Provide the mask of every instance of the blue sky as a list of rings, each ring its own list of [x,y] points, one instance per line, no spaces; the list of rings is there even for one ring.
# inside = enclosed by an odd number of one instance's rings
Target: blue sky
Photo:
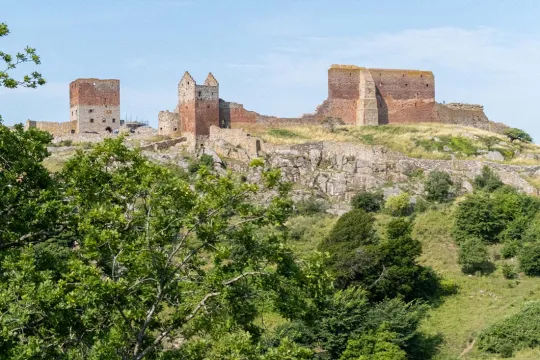
[[[0,22],[7,22],[12,34],[0,40],[0,50],[14,53],[27,45],[36,46],[43,62],[37,69],[47,78],[47,85],[37,90],[23,89],[12,90],[0,89],[0,111],[7,125],[28,120],[67,121],[69,114],[69,82],[80,77],[117,78],[121,81],[121,115],[147,120],[156,127],[158,110],[173,110],[176,104],[176,86],[184,71],[188,70],[200,84],[211,70],[220,83],[220,98],[245,104],[246,108],[268,115],[297,116],[314,110],[327,96],[327,69],[333,62],[372,67],[404,68],[433,70],[436,80],[436,97],[438,101],[484,104],[489,119],[525,129],[540,143],[540,108],[536,88],[540,81],[540,0],[410,0],[406,1],[286,0],[200,0],[196,1],[168,0],[44,1],[16,0],[1,4]],[[21,68],[21,74],[35,69],[29,65]]]

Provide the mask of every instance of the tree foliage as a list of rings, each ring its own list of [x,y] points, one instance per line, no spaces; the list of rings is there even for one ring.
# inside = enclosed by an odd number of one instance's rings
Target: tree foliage
[[[448,173],[442,171],[434,170],[429,173],[424,185],[427,193],[427,199],[431,201],[435,201],[442,202],[447,200],[449,196],[451,187],[453,183]]]
[[[351,200],[351,205],[356,209],[361,209],[367,212],[378,212],[381,208],[384,200],[382,193],[374,192],[361,191],[354,196]]]
[[[489,256],[486,245],[482,241],[481,239],[472,237],[463,241],[460,245],[458,258],[458,262],[462,267],[462,271],[468,274],[472,274],[476,272],[489,272],[489,270],[492,265],[489,260]]]
[[[504,133],[511,141],[518,140],[528,143],[532,142],[533,140],[531,136],[529,134],[522,130],[517,128],[509,128],[504,131]]]
[[[385,204],[385,208],[391,215],[396,216],[405,216],[410,213],[411,209],[410,198],[411,200],[410,194],[403,192],[403,193],[396,195],[391,196],[387,199]]]
[[[27,46],[23,51],[13,55],[0,51],[0,58],[5,62],[5,69],[0,68],[0,86],[8,88],[24,87],[35,88],[46,83],[45,79],[43,78],[41,74],[37,72],[33,72],[27,75],[24,75],[22,79],[18,80],[10,76],[9,72],[15,69],[20,65],[24,63],[31,62],[37,65],[41,63],[40,57],[36,54],[36,49]],[[6,23],[0,23],[0,38],[8,35],[10,31]]]
[[[475,177],[474,181],[474,185],[476,189],[483,190],[487,192],[491,192],[503,186],[504,185],[500,179],[500,178],[489,166],[485,165],[481,170],[481,174]]]

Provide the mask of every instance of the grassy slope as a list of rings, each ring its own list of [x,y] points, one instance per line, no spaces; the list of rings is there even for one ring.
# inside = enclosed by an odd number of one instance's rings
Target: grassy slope
[[[257,124],[243,124],[242,127],[251,134],[260,137],[266,141],[278,144],[287,144],[302,143],[314,141],[330,141],[358,143],[368,145],[380,145],[412,157],[434,159],[450,159],[452,154],[461,159],[473,159],[477,150],[497,150],[507,157],[506,162],[517,164],[539,164],[538,160],[519,158],[514,158],[513,152],[540,154],[540,147],[530,144],[511,143],[506,136],[474,128],[454,125],[425,123],[421,124],[377,126],[341,126],[332,133],[321,126],[306,126],[270,127]],[[436,137],[440,141],[432,141]]]
[[[499,270],[488,276],[479,277],[463,275],[457,262],[457,249],[452,240],[451,235],[452,220],[451,213],[452,209],[429,211],[416,217],[415,236],[423,243],[423,254],[421,262],[432,267],[446,279],[451,279],[460,287],[457,294],[446,298],[442,305],[432,310],[429,317],[423,324],[423,328],[426,332],[434,334],[439,333],[445,340],[437,359],[457,359],[466,347],[476,336],[483,329],[518,310],[523,301],[540,298],[540,279],[521,276],[518,280],[506,280]],[[514,359],[540,359],[540,348],[519,352]],[[499,359],[491,355],[481,354],[473,348],[470,352],[463,356],[462,359]],[[493,259],[498,249],[492,246]],[[501,264],[503,260],[497,260],[497,265]]]

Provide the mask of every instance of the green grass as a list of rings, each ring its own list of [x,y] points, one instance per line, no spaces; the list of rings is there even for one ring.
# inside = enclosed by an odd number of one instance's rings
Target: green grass
[[[447,297],[441,305],[431,310],[422,327],[428,334],[439,334],[443,336],[444,342],[436,359],[442,360],[457,359],[464,350],[476,337],[479,333],[490,325],[518,311],[522,303],[526,301],[540,298],[540,279],[521,276],[515,280],[505,280],[500,270],[503,260],[494,260],[498,268],[494,273],[488,276],[468,276],[463,274],[457,261],[458,249],[451,238],[452,218],[452,208],[444,208],[439,210],[430,210],[418,216],[416,220],[414,235],[423,245],[422,263],[431,267],[446,279],[454,281],[459,288],[457,294]],[[540,359],[540,348],[517,353],[514,359]],[[473,347],[471,351],[460,358],[464,359],[500,359],[496,357],[481,353]],[[501,247],[497,245],[490,248],[493,259]]]

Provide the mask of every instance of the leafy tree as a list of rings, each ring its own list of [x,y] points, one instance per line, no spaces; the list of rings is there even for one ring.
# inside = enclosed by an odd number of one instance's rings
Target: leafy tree
[[[478,272],[488,272],[493,265],[489,262],[489,256],[486,245],[482,241],[481,239],[472,237],[462,242],[460,246],[458,258],[458,262],[462,267],[462,271],[468,274]]]
[[[540,242],[535,242],[533,243],[526,243],[518,253],[518,258],[520,263],[520,267],[523,272],[528,275],[533,276],[540,276]]]
[[[88,153],[78,152],[66,165],[57,180],[70,214],[62,234],[70,241],[50,244],[46,238],[39,244],[10,250],[1,257],[0,290],[0,311],[7,316],[0,317],[0,352],[9,358],[24,353],[26,357],[56,358],[65,354],[74,359],[155,358],[158,353],[166,353],[164,341],[182,338],[184,343],[203,334],[211,338],[220,338],[225,332],[248,331],[255,339],[261,331],[255,324],[257,298],[266,297],[298,272],[290,251],[284,245],[282,226],[293,205],[286,195],[289,186],[279,183],[279,171],[263,171],[264,189],[252,184],[237,184],[230,174],[222,178],[202,168],[192,186],[162,167],[151,163],[137,152],[128,149],[118,140],[107,140]],[[267,205],[258,205],[249,200],[260,191],[275,193]],[[57,204],[46,199],[41,205],[46,209]]]
[[[385,204],[385,208],[391,215],[396,216],[405,216],[409,213],[411,209],[410,200],[410,195],[405,192],[398,195],[391,196],[387,199]]]
[[[356,271],[355,267],[359,266],[357,257],[361,256],[363,263],[370,263],[375,261],[376,255],[373,246],[377,243],[377,239],[375,231],[373,227],[374,221],[373,215],[365,212],[364,210],[358,209],[349,212],[340,217],[327,238],[319,245],[319,250],[331,254],[327,263],[334,274],[336,278],[336,283],[338,287],[346,287],[354,277]],[[363,248],[362,255],[359,255],[359,248]]]
[[[43,78],[41,74],[37,72],[33,72],[27,75],[23,76],[22,80],[18,80],[10,76],[9,72],[15,69],[20,65],[24,63],[31,62],[37,65],[39,65],[41,61],[39,56],[36,52],[36,49],[27,46],[22,52],[19,52],[14,56],[0,50],[0,58],[5,62],[5,69],[0,71],[0,86],[8,88],[16,88],[20,86],[22,87],[35,88],[46,83],[45,79]],[[0,38],[8,35],[10,31],[6,23],[0,23]]]
[[[522,130],[517,128],[509,128],[504,131],[504,133],[511,141],[518,140],[528,143],[532,142],[533,140],[531,136],[529,134]]]
[[[483,190],[489,192],[491,192],[504,185],[497,174],[488,166],[484,165],[481,171],[481,174],[475,177],[474,184],[475,188]]]
[[[361,191],[354,196],[351,200],[351,205],[356,209],[361,209],[367,212],[378,212],[381,208],[382,204],[384,200],[383,198],[383,194],[378,192],[373,192]]]
[[[443,171],[433,170],[429,174],[424,185],[427,192],[427,200],[442,202],[447,200],[449,196],[451,185],[452,187],[453,183],[448,173]]]

